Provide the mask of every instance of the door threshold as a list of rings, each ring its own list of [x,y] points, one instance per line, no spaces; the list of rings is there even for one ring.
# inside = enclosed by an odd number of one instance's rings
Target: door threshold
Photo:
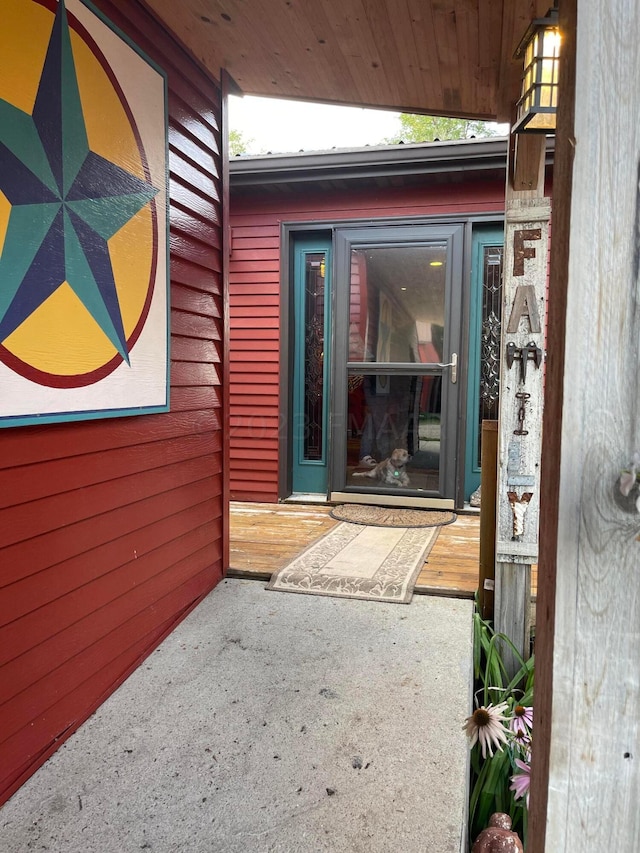
[[[328,500],[326,494],[310,493],[294,493],[283,499],[281,503],[302,504],[327,504]]]
[[[472,506],[469,502],[465,502],[462,508],[458,509],[457,512],[462,514],[471,515],[475,515],[480,516],[481,512],[480,507]]]
[[[377,493],[368,494],[356,493],[332,492],[329,499],[333,503],[352,503],[376,506],[385,506],[409,508],[438,509],[455,510],[454,500],[432,497],[418,497]]]

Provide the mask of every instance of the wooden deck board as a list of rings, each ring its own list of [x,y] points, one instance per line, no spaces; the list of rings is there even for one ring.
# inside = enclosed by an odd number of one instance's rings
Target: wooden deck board
[[[458,597],[473,597],[478,586],[479,568],[479,527],[480,523],[478,515],[458,515],[454,524],[442,526],[437,540],[416,582],[416,592],[437,592]]]
[[[230,561],[229,576],[247,576],[268,580],[272,574],[338,523],[329,514],[332,506],[230,502]],[[442,527],[437,540],[419,576],[415,589],[416,593],[429,593],[449,596],[473,598],[478,584],[480,515],[459,515],[454,523]],[[532,588],[536,591],[537,574],[535,566],[532,575]]]
[[[229,575],[245,574],[258,576],[267,579],[310,544],[330,530],[338,522],[329,516],[330,506],[230,502],[230,566]]]

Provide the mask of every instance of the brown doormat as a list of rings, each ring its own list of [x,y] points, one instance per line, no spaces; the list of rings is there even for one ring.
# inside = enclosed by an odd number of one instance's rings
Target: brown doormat
[[[412,528],[384,529],[380,527],[356,525],[344,522],[334,527],[284,567],[274,573],[266,589],[271,590],[399,603],[410,603],[417,577],[439,533],[437,526],[427,530]]]
[[[448,511],[412,509],[406,508],[394,508],[354,504],[345,504],[334,507],[329,514],[335,519],[361,525],[389,527],[403,527],[407,528],[420,527],[431,527],[447,525],[453,523],[457,517],[455,513]]]

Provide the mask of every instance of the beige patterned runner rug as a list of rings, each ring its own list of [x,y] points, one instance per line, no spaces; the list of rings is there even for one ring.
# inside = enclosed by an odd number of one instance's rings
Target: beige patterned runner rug
[[[439,534],[439,527],[421,528],[377,527],[341,522],[272,576],[266,588],[270,590],[362,599],[398,603],[410,603],[415,583],[422,567]]]

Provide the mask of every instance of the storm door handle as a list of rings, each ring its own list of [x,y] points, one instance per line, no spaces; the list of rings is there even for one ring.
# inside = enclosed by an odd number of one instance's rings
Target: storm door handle
[[[458,355],[454,352],[451,356],[451,361],[448,363],[438,363],[438,366],[442,368],[450,367],[451,369],[450,377],[452,384],[456,384],[458,376]]]

